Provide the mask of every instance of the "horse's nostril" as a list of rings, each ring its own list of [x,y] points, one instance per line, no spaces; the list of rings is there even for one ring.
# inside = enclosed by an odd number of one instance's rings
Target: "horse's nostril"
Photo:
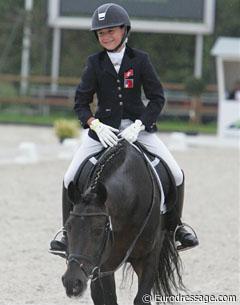
[[[81,280],[75,280],[73,284],[73,287],[72,292],[74,296],[78,296],[81,295],[84,289],[83,290],[84,286],[82,282],[81,281]]]
[[[82,284],[81,280],[77,279],[76,281],[75,279],[75,288],[78,288],[81,292],[83,288],[83,282]]]

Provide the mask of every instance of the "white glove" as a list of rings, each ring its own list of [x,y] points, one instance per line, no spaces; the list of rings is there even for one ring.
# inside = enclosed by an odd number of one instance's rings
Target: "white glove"
[[[136,141],[139,133],[140,131],[145,130],[145,126],[142,124],[141,120],[136,120],[136,121],[122,131],[119,135],[123,138],[127,140],[128,142],[132,143]]]
[[[115,145],[118,143],[118,137],[113,133],[115,132],[119,132],[119,130],[112,127],[104,124],[99,121],[98,119],[94,119],[91,123],[90,125],[90,129],[94,130],[103,146],[106,148],[109,146],[113,147]]]

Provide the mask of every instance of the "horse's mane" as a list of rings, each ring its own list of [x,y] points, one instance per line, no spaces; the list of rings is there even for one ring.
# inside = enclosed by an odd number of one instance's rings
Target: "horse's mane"
[[[126,140],[120,140],[117,145],[107,149],[98,161],[93,174],[92,177],[90,187],[94,188],[99,181],[102,181],[104,177],[108,176],[113,172],[122,164],[125,159],[126,153],[126,149],[129,144]]]

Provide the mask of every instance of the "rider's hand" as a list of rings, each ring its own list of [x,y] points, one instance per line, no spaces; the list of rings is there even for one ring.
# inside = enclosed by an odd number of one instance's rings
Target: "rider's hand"
[[[109,146],[113,147],[115,145],[118,143],[118,138],[114,132],[119,132],[119,130],[112,127],[104,124],[99,121],[98,119],[93,119],[90,124],[90,128],[95,131],[100,141],[105,148],[106,148]]]
[[[132,143],[136,141],[138,136],[139,132],[145,129],[145,127],[142,122],[141,120],[136,120],[136,121],[122,131],[119,135],[123,138],[127,140],[128,142]]]

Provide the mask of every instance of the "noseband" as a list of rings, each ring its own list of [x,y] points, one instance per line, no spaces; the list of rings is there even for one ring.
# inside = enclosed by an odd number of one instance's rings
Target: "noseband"
[[[132,242],[125,255],[125,256],[119,265],[113,270],[104,272],[100,271],[100,266],[98,266],[107,243],[110,238],[114,241],[114,239],[111,222],[111,216],[106,213],[81,213],[71,212],[71,215],[77,217],[86,217],[103,216],[108,218],[105,225],[105,234],[99,257],[98,264],[96,265],[94,264],[93,259],[87,256],[79,254],[73,254],[75,253],[70,254],[67,260],[67,264],[74,262],[78,264],[84,273],[86,277],[92,281],[114,274],[124,263],[126,263],[134,248],[137,241],[141,235],[148,222],[153,210],[154,204],[154,199],[156,196],[156,192],[157,192],[152,171],[148,163],[146,162],[147,167],[148,167],[151,178],[153,189],[150,208],[149,209],[146,217],[138,233]],[[89,262],[93,267],[89,276],[83,265],[83,263],[80,263],[79,259],[82,259]]]
[[[113,270],[102,272],[99,265],[100,261],[101,261],[102,255],[108,242],[111,237],[114,242],[113,229],[112,231],[111,218],[109,214],[103,212],[101,213],[81,213],[71,212],[71,215],[77,217],[86,217],[103,216],[107,218],[105,226],[105,231],[104,238],[101,249],[97,265],[95,265],[92,258],[88,256],[73,253],[69,255],[67,260],[68,264],[74,262],[78,264],[84,273],[86,277],[92,281],[114,274],[124,263],[126,263],[134,248],[138,240],[145,228],[149,220],[153,210],[154,205],[157,192],[156,186],[154,180],[152,169],[146,159],[144,159],[150,175],[153,189],[152,194],[151,203],[149,208],[145,219],[138,233],[135,237],[127,251],[124,258],[117,267]],[[79,259],[82,259],[89,262],[93,267],[89,276],[82,263],[80,263]]]
[[[113,234],[112,227],[111,218],[108,214],[103,212],[99,213],[81,213],[73,212],[74,211],[70,212],[71,216],[78,217],[106,217],[106,221],[104,231],[104,237],[99,253],[97,265],[95,265],[94,260],[95,259],[88,256],[80,254],[75,254],[73,253],[68,255],[67,262],[69,265],[72,261],[78,264],[84,273],[86,277],[94,281],[99,277],[100,269],[99,265],[104,251],[109,240],[113,240]],[[83,260],[88,262],[89,263],[93,266],[92,270],[88,276],[88,272],[85,269],[83,263],[80,263],[80,259],[84,259]]]

